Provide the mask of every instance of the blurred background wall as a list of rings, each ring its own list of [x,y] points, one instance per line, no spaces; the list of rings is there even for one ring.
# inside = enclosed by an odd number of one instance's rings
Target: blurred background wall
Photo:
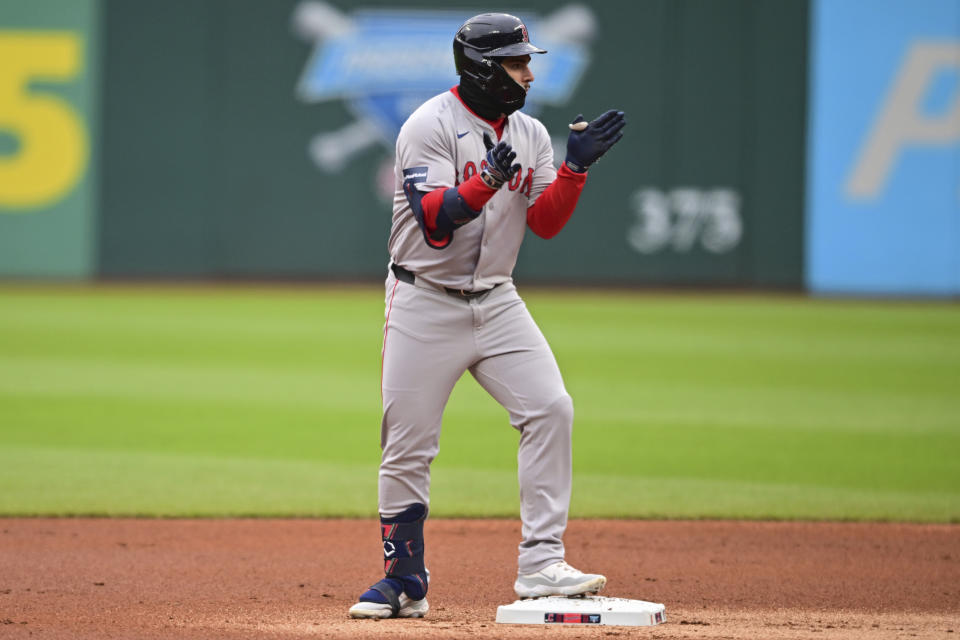
[[[830,293],[957,295],[960,283],[960,0],[750,0],[560,3],[532,0],[511,9],[468,2],[347,2],[328,0],[0,0],[0,275],[8,277],[287,278],[378,280],[385,275],[393,182],[393,143],[402,120],[423,100],[457,83],[449,43],[463,19],[483,10],[508,10],[526,19],[533,41],[551,52],[534,60],[535,81],[525,110],[546,123],[561,159],[567,123],[580,111],[590,118],[614,106],[628,113],[627,137],[593,169],[574,219],[555,240],[529,236],[515,274],[524,282],[770,287]]]

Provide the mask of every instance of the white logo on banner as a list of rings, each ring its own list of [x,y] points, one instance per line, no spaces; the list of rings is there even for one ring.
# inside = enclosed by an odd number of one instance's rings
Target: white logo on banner
[[[947,145],[960,140],[960,90],[956,91],[949,107],[934,117],[924,114],[922,107],[924,97],[939,73],[952,70],[960,74],[960,42],[933,42],[925,41],[913,45],[908,50],[904,61],[846,184],[846,194],[853,199],[875,198],[882,192],[900,153],[912,145]]]

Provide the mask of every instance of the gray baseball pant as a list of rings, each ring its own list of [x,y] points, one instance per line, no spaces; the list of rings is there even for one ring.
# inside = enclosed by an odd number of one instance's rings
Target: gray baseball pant
[[[383,404],[381,435],[382,458],[379,473],[379,511],[384,518],[396,515],[412,503],[429,505],[430,465],[438,453],[443,410],[456,383],[466,370],[509,412],[511,425],[521,432],[518,460],[522,526],[518,571],[522,574],[534,572],[564,558],[563,534],[566,528],[571,490],[573,406],[551,349],[510,281],[484,295],[470,300],[459,299],[418,280],[415,284],[397,281],[392,272],[387,278],[381,391]]]

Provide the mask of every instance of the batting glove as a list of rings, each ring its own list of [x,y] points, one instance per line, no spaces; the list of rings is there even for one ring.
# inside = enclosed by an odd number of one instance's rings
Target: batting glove
[[[565,163],[574,172],[582,173],[608,151],[624,135],[621,131],[626,123],[623,111],[609,110],[594,120],[585,125],[582,113],[570,124],[570,132],[567,144],[567,152]]]
[[[481,179],[489,186],[494,189],[498,189],[512,178],[521,168],[520,163],[512,164],[517,155],[508,143],[501,141],[495,147],[488,133],[484,133],[483,140],[487,150],[486,161],[486,166],[481,173]]]

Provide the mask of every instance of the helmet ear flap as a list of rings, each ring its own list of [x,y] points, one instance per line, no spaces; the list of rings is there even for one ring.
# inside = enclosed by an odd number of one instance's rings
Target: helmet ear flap
[[[483,58],[478,65],[477,72],[478,70],[478,75],[484,84],[487,85],[494,79],[497,73],[497,68],[499,65],[494,61],[487,58]]]
[[[455,41],[455,60],[458,74],[471,80],[483,90],[487,91],[489,83],[495,78],[497,70],[497,63],[485,57],[483,53],[474,48]]]

